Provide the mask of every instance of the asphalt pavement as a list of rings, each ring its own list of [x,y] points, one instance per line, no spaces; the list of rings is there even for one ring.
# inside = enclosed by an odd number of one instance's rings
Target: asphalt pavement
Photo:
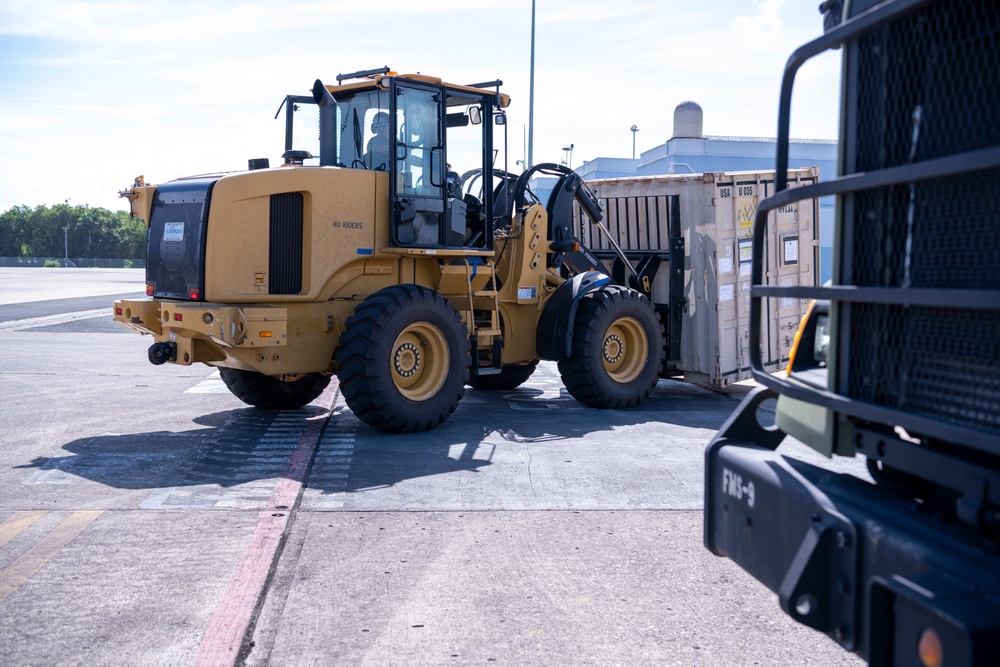
[[[57,268],[20,268],[0,267],[0,305],[26,303],[72,298],[127,294],[144,294],[145,269],[89,269]]]

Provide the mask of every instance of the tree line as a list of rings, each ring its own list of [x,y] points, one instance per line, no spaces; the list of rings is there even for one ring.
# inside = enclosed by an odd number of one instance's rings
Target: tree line
[[[144,221],[139,218],[131,218],[128,213],[80,205],[58,204],[53,206],[16,206],[0,215],[0,256],[13,257],[49,257],[135,259],[146,258],[146,230]]]

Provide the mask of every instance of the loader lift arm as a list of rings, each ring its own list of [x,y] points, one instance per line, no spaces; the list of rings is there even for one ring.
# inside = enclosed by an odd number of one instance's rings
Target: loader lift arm
[[[514,188],[514,199],[515,211],[527,206],[526,195],[529,180],[537,173],[559,176],[558,181],[549,198],[546,208],[549,220],[549,232],[552,249],[557,251],[548,256],[548,265],[558,270],[564,268],[569,277],[588,271],[603,270],[603,265],[597,257],[577,239],[572,229],[573,213],[573,201],[577,202],[584,212],[606,237],[619,258],[634,277],[638,277],[626,256],[602,223],[603,215],[597,197],[586,185],[580,176],[565,166],[552,163],[542,163],[532,167],[520,175]]]
[[[680,359],[682,314],[688,305],[683,295],[685,243],[680,230],[679,202],[675,198],[671,200],[669,215],[669,248],[643,251],[623,250],[604,223],[603,209],[598,197],[578,174],[565,166],[552,163],[540,163],[523,172],[514,185],[512,198],[515,211],[523,210],[537,201],[528,188],[529,181],[537,173],[559,177],[546,206],[549,221],[550,246],[554,252],[548,255],[548,266],[558,271],[566,278],[574,278],[591,271],[609,273],[611,282],[637,290],[653,302],[664,327],[666,360]],[[582,212],[605,238],[611,251],[595,252],[582,243],[574,230],[576,216],[573,206],[575,201]],[[669,263],[667,299],[653,299],[652,281],[663,262]],[[611,261],[610,273],[601,257]]]

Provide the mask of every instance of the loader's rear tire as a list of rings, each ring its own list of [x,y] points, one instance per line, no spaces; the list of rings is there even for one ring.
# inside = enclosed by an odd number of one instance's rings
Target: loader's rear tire
[[[539,362],[536,360],[526,365],[514,366],[504,366],[500,374],[477,376],[471,376],[468,382],[469,385],[476,389],[490,391],[507,391],[518,387],[531,377]]]
[[[431,429],[445,421],[456,408],[464,393],[470,366],[470,342],[460,316],[446,299],[432,290],[416,285],[396,285],[384,289],[368,297],[345,323],[346,329],[335,354],[341,390],[348,405],[358,418],[372,426],[390,432],[416,432]]]
[[[623,408],[632,407],[648,397],[658,380],[663,355],[662,326],[658,316],[648,299],[635,290],[616,286],[605,286],[585,295],[576,312],[571,358],[557,362],[565,387],[575,399],[587,406],[598,408]]]
[[[222,379],[231,392],[242,401],[257,408],[267,410],[289,410],[296,409],[308,404],[318,397],[328,385],[331,378],[320,373],[309,373],[294,381],[285,381],[257,372],[230,368],[220,367],[219,371]]]

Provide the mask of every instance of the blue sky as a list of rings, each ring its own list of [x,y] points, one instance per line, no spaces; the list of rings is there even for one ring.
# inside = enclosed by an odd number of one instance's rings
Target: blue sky
[[[141,173],[154,184],[185,175],[246,168],[247,158],[268,156],[275,165],[283,149],[283,123],[273,118],[285,94],[307,94],[316,77],[333,83],[337,74],[387,65],[400,72],[421,72],[459,83],[500,79],[513,100],[508,113],[512,161],[523,157],[523,139],[528,118],[531,0],[381,0],[377,2],[208,0],[155,3],[126,0],[4,0],[0,14],[0,213],[15,205],[87,204],[117,210],[127,208],[115,195]],[[536,0],[534,161],[563,160],[563,147],[574,143],[573,166],[596,157],[631,157],[633,123],[638,153],[670,138],[675,105],[695,99],[704,108],[706,135],[774,136],[778,90],[784,63],[794,49],[822,33],[816,0],[617,0]],[[840,59],[831,53],[806,66],[799,75],[793,107],[792,135],[803,138],[835,139]]]

